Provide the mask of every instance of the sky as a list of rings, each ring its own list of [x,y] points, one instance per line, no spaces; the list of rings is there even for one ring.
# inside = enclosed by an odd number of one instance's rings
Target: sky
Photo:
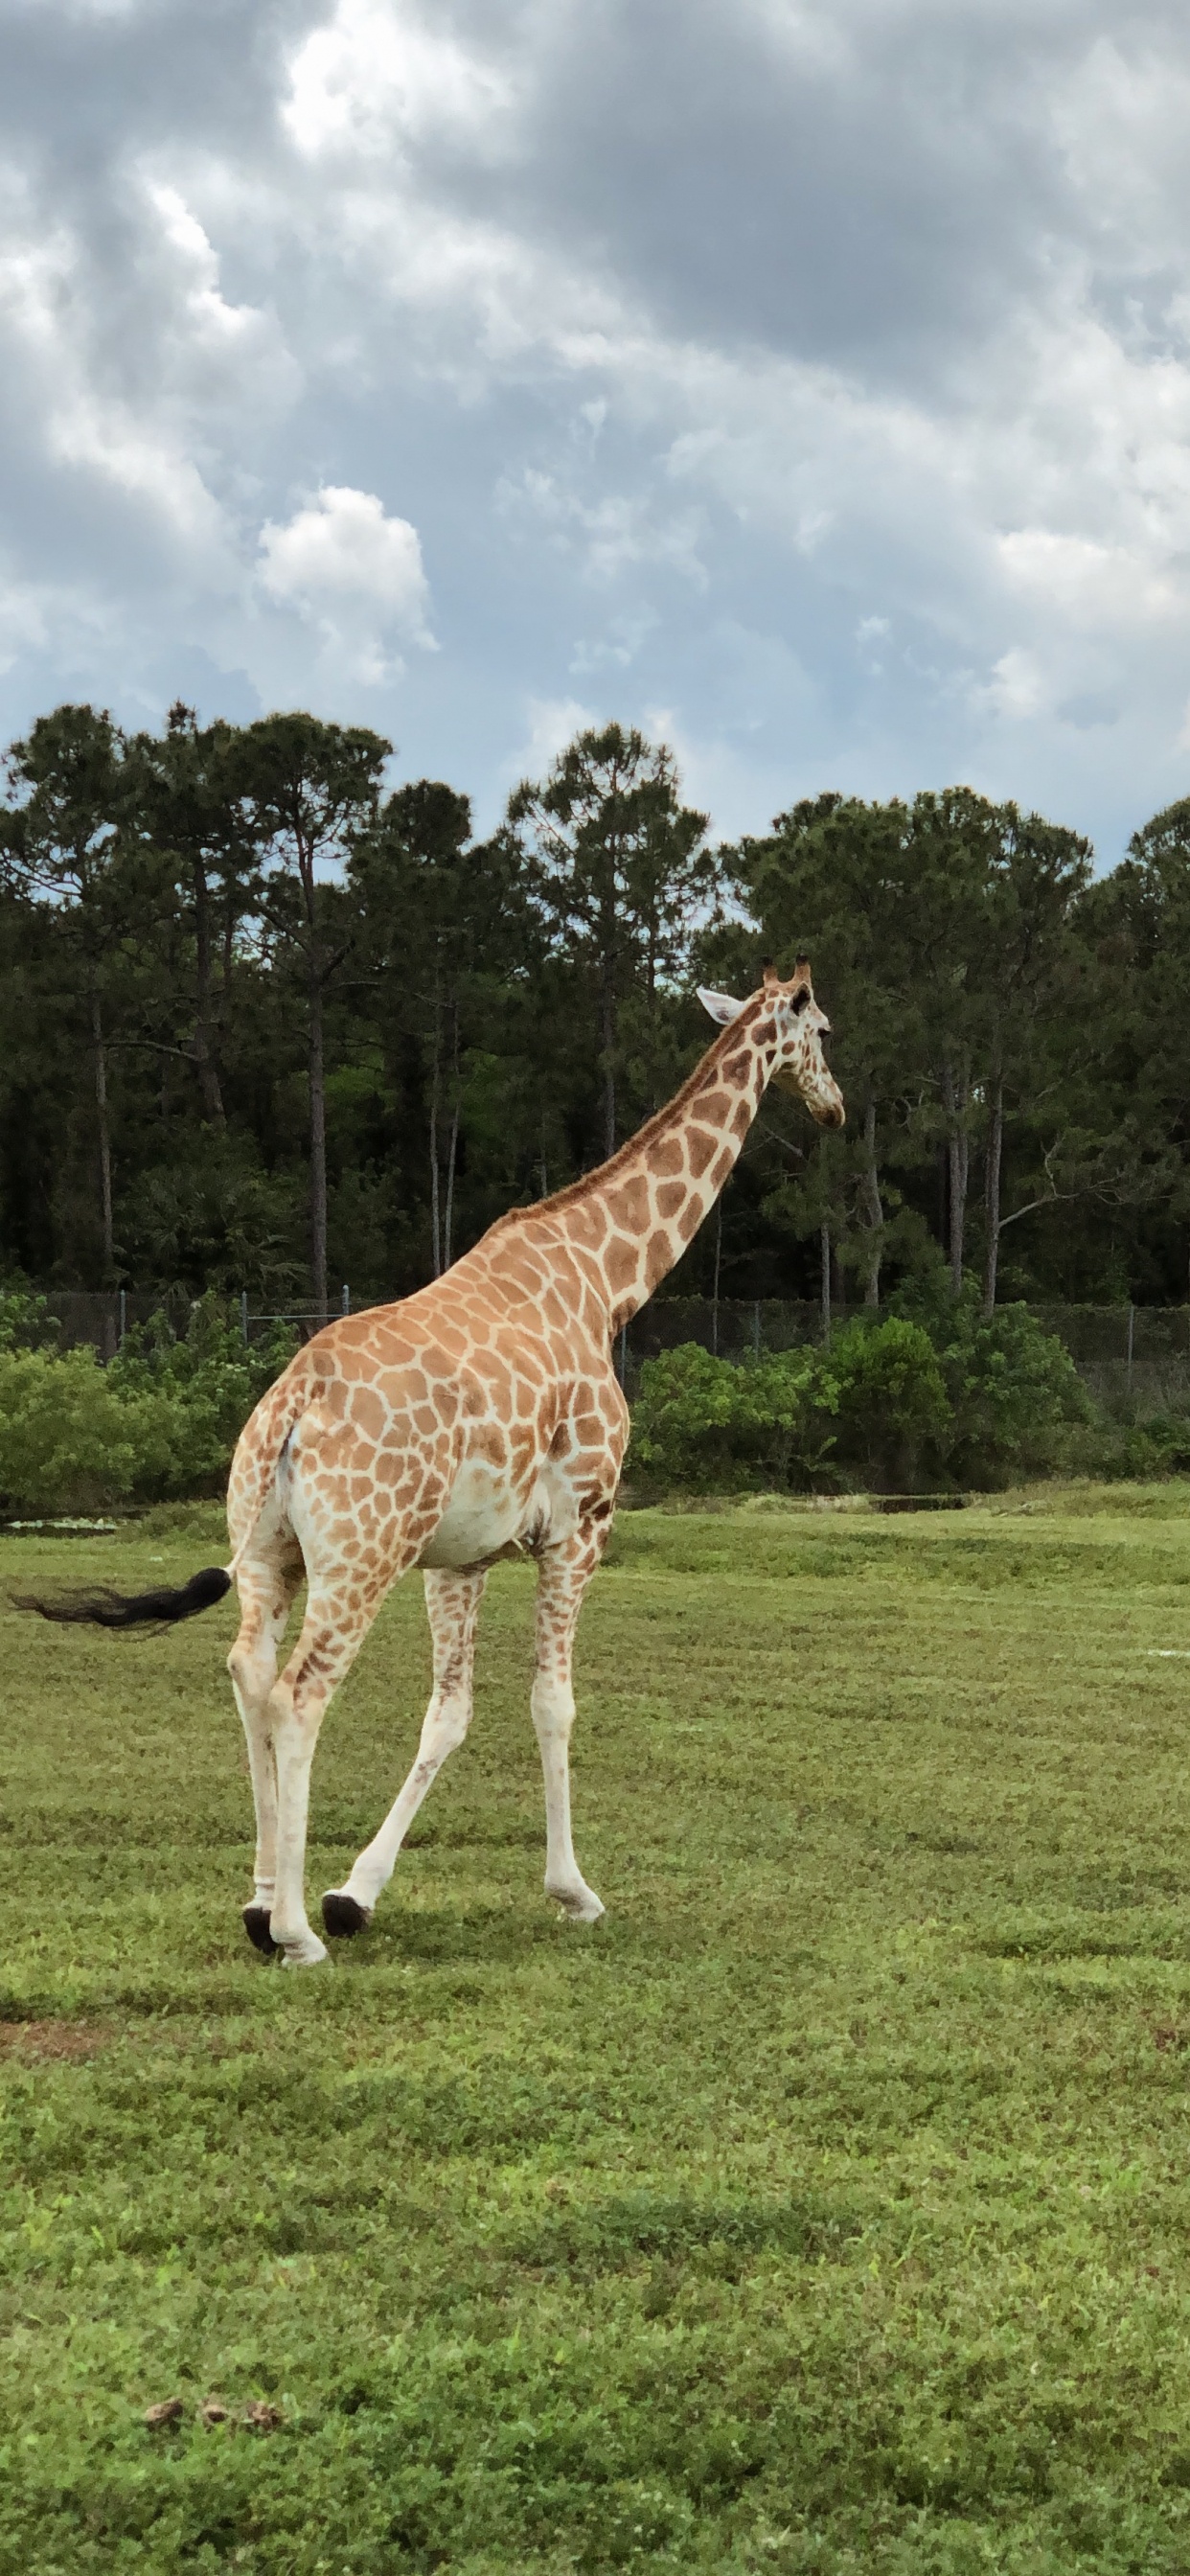
[[[1079,828],[1111,866],[1140,822],[1190,788],[1190,12],[1167,0],[567,0],[0,0],[0,741],[64,698],[90,698],[131,726],[157,724],[175,697],[238,722],[284,705],[373,726],[394,742],[394,777],[440,776],[470,793],[481,831],[580,726],[616,717],[672,744],[687,794],[731,837],[822,788],[877,798],[963,781]]]

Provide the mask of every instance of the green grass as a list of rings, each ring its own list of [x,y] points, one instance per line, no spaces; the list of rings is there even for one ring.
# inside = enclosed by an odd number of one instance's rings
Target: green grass
[[[1190,1488],[1038,1497],[926,1517],[765,1510],[623,1516],[581,1626],[575,1798],[579,1859],[610,1911],[593,1933],[558,1924],[541,1892],[544,1832],[527,1700],[532,1578],[502,1567],[488,1586],[473,1737],[441,1778],[371,1933],[323,1972],[283,1977],[243,1945],[251,1802],[223,1664],[230,1609],[155,1640],[55,1631],[5,1615],[0,1790],[0,2187],[0,2567],[7,2576],[242,2569],[254,2576],[498,2576],[624,2569],[893,2576],[1190,2570]],[[397,1592],[329,1719],[315,1769],[310,1888],[336,1881],[389,1802],[415,1741],[429,1667],[419,1585]],[[0,1580],[174,1581],[219,1551],[203,1512],[102,1541],[5,1540]],[[257,2398],[282,2410],[271,2435],[235,2420]],[[151,2433],[143,2410],[177,2394],[179,2424]],[[216,2393],[233,2412],[207,2428],[197,2408]]]

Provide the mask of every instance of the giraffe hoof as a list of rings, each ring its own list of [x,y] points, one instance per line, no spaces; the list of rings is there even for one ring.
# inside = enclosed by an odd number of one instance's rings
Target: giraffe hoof
[[[330,1962],[329,1953],[321,1940],[308,1929],[294,1940],[282,1944],[284,1954],[281,1961],[282,1970],[299,1970]]]
[[[367,1928],[371,1920],[371,1909],[365,1908],[346,1892],[339,1890],[330,1890],[322,1898],[322,1913],[325,1931],[332,1937],[347,1938],[353,1937]]]
[[[575,1923],[592,1923],[603,1917],[605,1908],[595,1892],[584,1885],[578,1888],[547,1888],[547,1892],[559,1906],[565,1920]]]
[[[244,1908],[242,1917],[245,1930],[250,1941],[256,1949],[266,1956],[276,1955],[279,1945],[272,1939],[269,1911],[262,1906],[252,1903]]]

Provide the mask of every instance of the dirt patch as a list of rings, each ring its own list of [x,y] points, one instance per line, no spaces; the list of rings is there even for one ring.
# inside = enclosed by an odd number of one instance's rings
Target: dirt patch
[[[92,2057],[108,2044],[110,2034],[93,2025],[74,2023],[58,2019],[24,2022],[0,2022],[0,2056],[12,2055],[42,2060],[77,2061]]]

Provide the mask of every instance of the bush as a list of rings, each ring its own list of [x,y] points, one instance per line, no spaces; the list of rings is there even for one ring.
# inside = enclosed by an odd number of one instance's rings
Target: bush
[[[0,1338],[0,1502],[13,1515],[78,1512],[213,1493],[223,1482],[238,1432],[258,1399],[291,1354],[292,1339],[276,1333],[268,1345],[248,1351],[219,1301],[207,1298],[194,1310],[187,1338],[178,1341],[161,1315],[128,1339],[123,1352],[104,1369],[89,1346],[60,1353]],[[0,1299],[0,1329],[11,1299]]]
[[[831,1445],[829,1399],[823,1400],[818,1353],[801,1348],[732,1366],[691,1342],[643,1363],[639,1395],[633,1411],[631,1473],[641,1471],[654,1484],[723,1491],[806,1483],[819,1470]]]
[[[1060,1466],[1063,1474],[1103,1481],[1147,1481],[1190,1472],[1190,1422],[1185,1415],[1154,1414],[1137,1423],[1097,1415],[1073,1428],[1060,1443]]]
[[[809,1345],[733,1364],[713,1357],[700,1346],[689,1343],[644,1364],[634,1412],[630,1470],[656,1484],[719,1491],[802,1488],[825,1482],[837,1485],[849,1468],[857,1481],[899,1490],[910,1490],[929,1446],[945,1440],[951,1417],[936,1355],[925,1331],[901,1318],[879,1323],[854,1323],[839,1334],[829,1352]]]
[[[938,1316],[933,1331],[953,1420],[946,1458],[949,1471],[959,1485],[996,1486],[1025,1474],[1046,1472],[1062,1462],[1065,1446],[1061,1435],[1070,1426],[1091,1424],[1094,1410],[1064,1343],[1041,1327],[1022,1304],[999,1308],[985,1322],[973,1286]]]
[[[49,1317],[45,1298],[30,1291],[19,1281],[11,1281],[0,1288],[0,1350],[56,1348],[60,1328],[56,1319]]]
[[[973,1291],[918,1318],[893,1314],[879,1321],[852,1320],[826,1350],[812,1345],[732,1365],[691,1343],[644,1364],[633,1420],[630,1472],[656,1485],[719,1492],[851,1485],[907,1494],[929,1487],[994,1487],[1022,1474],[1065,1466],[1077,1436],[1089,1436],[1094,1412],[1063,1344],[1040,1328],[1023,1307],[1003,1308],[985,1324]],[[1166,1448],[1172,1463],[1177,1444],[1171,1428]]]
[[[857,1320],[845,1328],[819,1358],[822,1382],[837,1423],[837,1459],[878,1491],[907,1493],[918,1489],[924,1472],[935,1482],[952,1433],[952,1412],[936,1353],[927,1332],[917,1323],[894,1317],[869,1325]]]
[[[86,1512],[122,1501],[146,1486],[158,1488],[170,1470],[169,1421],[160,1401],[121,1402],[89,1347],[58,1355],[36,1350],[0,1350],[0,1499],[9,1513]]]
[[[262,1394],[280,1372],[296,1348],[296,1338],[287,1326],[275,1326],[267,1343],[248,1347],[222,1300],[209,1293],[192,1310],[185,1338],[176,1337],[163,1313],[127,1335],[122,1351],[109,1365],[105,1375],[120,1401],[130,1405],[155,1399],[167,1407],[173,1448],[166,1483],[138,1489],[138,1499],[152,1500],[207,1495],[221,1488],[239,1432]]]

